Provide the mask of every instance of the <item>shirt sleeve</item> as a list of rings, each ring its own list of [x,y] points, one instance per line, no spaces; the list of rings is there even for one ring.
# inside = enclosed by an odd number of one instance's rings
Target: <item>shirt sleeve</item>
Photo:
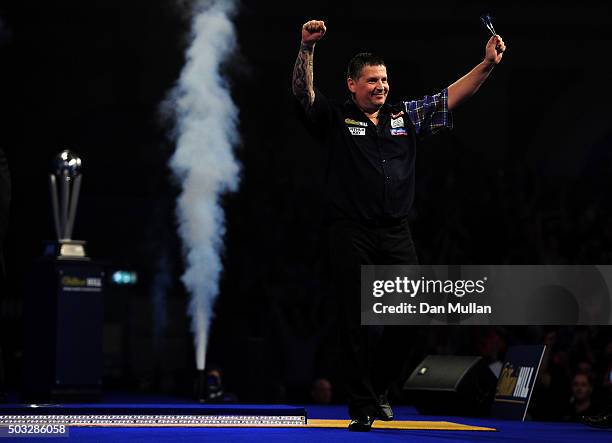
[[[452,118],[452,114],[448,107],[448,92],[446,88],[439,93],[434,95],[424,97],[423,99],[404,102],[407,115],[415,127],[419,138],[423,138],[432,135],[445,128],[452,129],[453,125]]]
[[[332,105],[324,95],[319,90],[315,88],[315,99],[312,105],[305,109],[295,100],[296,106],[299,110],[300,119],[310,134],[314,137],[321,140],[326,138],[333,121],[333,114]]]
[[[321,91],[314,87],[315,95],[315,100],[307,114],[313,124],[321,129],[324,129],[330,126],[332,119],[332,107],[329,101]]]

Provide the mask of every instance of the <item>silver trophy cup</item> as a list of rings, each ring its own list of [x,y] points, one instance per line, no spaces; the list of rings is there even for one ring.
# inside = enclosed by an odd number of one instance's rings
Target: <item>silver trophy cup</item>
[[[82,178],[81,169],[82,163],[80,158],[75,153],[65,150],[56,156],[53,162],[52,172],[49,176],[49,181],[55,229],[57,241],[47,246],[46,255],[54,254],[57,258],[70,259],[87,259],[84,248],[85,242],[71,239],[73,230]]]

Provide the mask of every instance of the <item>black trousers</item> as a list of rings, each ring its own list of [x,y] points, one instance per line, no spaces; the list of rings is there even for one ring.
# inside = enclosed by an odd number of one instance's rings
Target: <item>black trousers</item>
[[[340,314],[339,325],[340,343],[342,355],[342,374],[349,399],[349,414],[351,418],[367,415],[372,416],[376,414],[379,395],[386,394],[392,384],[405,377],[410,345],[410,328],[402,326],[361,326],[360,321],[361,308],[360,303],[360,265],[382,265],[419,264],[407,220],[384,226],[374,226],[345,220],[335,222],[329,228],[330,259],[335,290],[338,297]]]

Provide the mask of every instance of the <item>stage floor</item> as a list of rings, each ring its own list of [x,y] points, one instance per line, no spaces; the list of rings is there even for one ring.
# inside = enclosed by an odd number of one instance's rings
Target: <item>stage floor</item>
[[[51,442],[124,442],[128,443],[141,442],[145,443],[160,442],[293,442],[379,442],[548,442],[612,442],[612,431],[594,429],[575,423],[515,422],[502,420],[439,416],[420,416],[413,408],[404,406],[394,408],[398,421],[408,422],[405,429],[374,429],[368,433],[352,433],[343,428],[325,426],[344,425],[340,420],[346,420],[346,408],[342,406],[331,406],[305,405],[309,422],[314,425],[318,424],[323,426],[265,427],[195,427],[181,426],[166,427],[141,425],[125,427],[112,426],[70,427],[68,437],[20,437],[18,441]],[[185,401],[157,398],[157,403],[150,403],[153,408],[180,410]],[[441,421],[482,428],[493,428],[496,430],[450,430],[454,427],[439,426]],[[411,429],[426,421],[436,422],[438,426],[422,426],[429,429]],[[393,422],[386,423],[380,425],[393,425]],[[263,408],[274,408],[270,404]],[[99,407],[106,407],[103,402]],[[112,403],[118,404],[115,398]]]

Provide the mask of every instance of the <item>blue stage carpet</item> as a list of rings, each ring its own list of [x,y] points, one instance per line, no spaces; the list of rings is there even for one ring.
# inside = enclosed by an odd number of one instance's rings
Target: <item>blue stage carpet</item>
[[[69,438],[19,438],[18,441],[24,441],[59,443],[63,441],[76,442],[108,443],[123,442],[129,443],[180,442],[190,443],[211,442],[289,442],[293,443],[310,442],[477,442],[612,442],[612,431],[592,429],[579,424],[567,423],[517,422],[488,419],[480,419],[434,416],[421,416],[411,407],[396,407],[395,411],[398,420],[440,420],[472,425],[497,428],[497,432],[463,431],[417,431],[395,430],[374,430],[368,433],[351,433],[343,429],[253,428],[116,428],[94,427],[89,428],[71,427]],[[342,406],[306,406],[308,418],[323,419],[346,419],[346,408]]]

